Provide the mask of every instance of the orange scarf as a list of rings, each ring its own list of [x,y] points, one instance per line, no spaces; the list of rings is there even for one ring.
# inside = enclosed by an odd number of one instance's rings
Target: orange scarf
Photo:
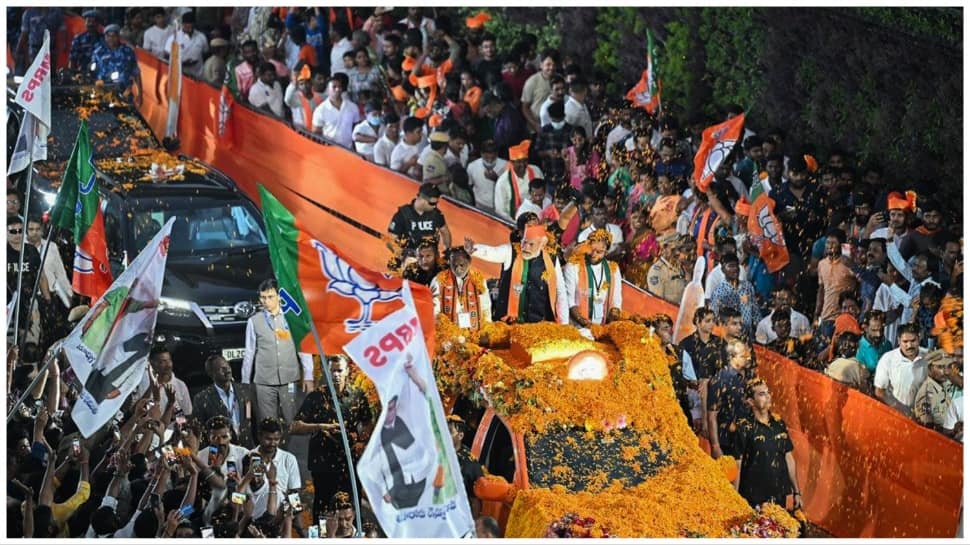
[[[600,280],[601,284],[599,288],[594,287],[595,291],[590,289],[590,275],[592,265],[587,258],[576,265],[579,272],[578,299],[578,306],[580,314],[588,319],[592,320],[592,304],[597,293],[604,287],[607,291],[607,298],[604,302],[603,317],[604,323],[614,294],[614,288],[619,272],[617,264],[605,259],[600,263],[605,263],[606,267]]]
[[[522,278],[523,274],[524,259],[520,251],[514,259],[511,272],[511,276],[509,284],[508,305],[506,313],[506,318],[511,317],[513,321],[518,321],[519,312],[520,292],[526,288]],[[545,268],[545,271],[542,276],[548,288],[550,304],[555,317],[556,311],[557,288],[554,265],[552,260],[546,251],[542,251],[541,254]]]
[[[480,330],[479,287],[472,276],[473,272],[469,271],[457,301],[470,317],[472,330],[476,331]],[[437,278],[441,292],[441,312],[449,317],[453,323],[458,324],[458,304],[456,304],[456,291],[457,279],[452,271],[446,270],[439,274]]]
[[[481,97],[483,92],[481,88],[477,86],[472,86],[464,95],[464,101],[467,102],[474,115],[478,115]]]
[[[509,178],[512,189],[512,193],[510,199],[510,210],[509,215],[515,219],[515,215],[522,202],[520,191],[518,187],[518,177],[513,167],[509,165],[508,171],[510,175]],[[530,164],[527,168],[526,179],[528,181],[535,179],[535,173],[533,168]]]
[[[305,128],[308,132],[312,130],[312,120],[313,114],[317,106],[323,102],[323,97],[314,93],[312,100],[308,100],[300,90],[300,98],[304,116]]]

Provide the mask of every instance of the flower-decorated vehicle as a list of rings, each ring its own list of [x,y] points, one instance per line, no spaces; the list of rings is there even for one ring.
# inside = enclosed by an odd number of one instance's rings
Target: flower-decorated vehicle
[[[176,373],[194,391],[210,383],[201,364],[210,353],[221,353],[233,364],[237,377],[241,362],[246,321],[257,305],[257,287],[271,267],[265,233],[259,208],[227,177],[202,161],[172,154],[163,148],[138,110],[109,85],[54,86],[52,90],[52,129],[48,141],[48,159],[34,163],[30,215],[40,216],[53,205],[82,120],[86,119],[104,220],[108,255],[113,277],[117,277],[168,219],[175,216],[156,332],[172,349]],[[9,97],[8,134],[16,134],[24,113]],[[65,263],[73,262],[73,246],[68,237],[59,241]]]
[[[728,456],[716,461],[702,451],[675,397],[667,359],[649,328],[625,320],[591,328],[591,340],[572,327],[545,323],[517,325],[489,324],[476,333],[460,329],[439,315],[436,372],[441,390],[455,396],[478,397],[485,407],[472,447],[488,474],[476,483],[475,493],[482,501],[482,512],[496,517],[505,528],[505,537],[726,537],[731,536],[796,537],[800,525],[784,509],[771,506],[755,512],[731,485],[737,466]]]

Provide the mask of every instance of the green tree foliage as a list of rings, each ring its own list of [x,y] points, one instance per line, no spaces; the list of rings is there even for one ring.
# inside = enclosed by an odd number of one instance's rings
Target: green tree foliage
[[[810,151],[823,162],[836,145],[854,151],[857,164],[880,163],[889,182],[901,188],[921,185],[923,193],[939,193],[941,199],[960,206],[963,144],[962,79],[962,11],[951,8],[850,7],[843,8],[681,7],[645,8],[631,7],[490,9],[497,18],[488,25],[514,37],[530,24],[539,36],[559,33],[549,25],[558,20],[562,52],[610,76],[609,93],[624,94],[644,70],[647,27],[653,29],[659,45],[658,67],[663,84],[662,106],[684,124],[696,121],[703,124],[722,119],[725,105],[737,103],[747,110],[750,127],[757,131],[779,126],[787,131],[786,153]],[[507,26],[502,14],[506,13],[520,26]]]
[[[518,12],[523,10],[501,7],[480,8],[476,7],[462,7],[457,10],[461,20],[455,22],[460,25],[464,25],[464,18],[482,12],[488,13],[492,18],[484,24],[485,31],[495,35],[498,49],[504,52],[511,50],[526,34],[534,34],[538,39],[538,51],[547,48],[559,49],[562,37],[559,31],[559,23],[556,10],[543,10],[544,18],[530,17],[528,21],[523,21]]]

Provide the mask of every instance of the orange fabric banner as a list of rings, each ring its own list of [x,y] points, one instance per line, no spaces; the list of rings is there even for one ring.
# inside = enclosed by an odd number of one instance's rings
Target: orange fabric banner
[[[776,412],[785,418],[794,441],[798,472],[809,519],[839,537],[952,537],[956,530],[962,490],[962,446],[897,414],[884,405],[775,354],[758,349],[759,373],[767,380],[773,392]],[[389,252],[377,237],[360,236],[366,231],[384,233],[397,207],[415,198],[418,183],[364,160],[349,150],[317,144],[278,121],[238,105],[231,111],[236,129],[233,149],[222,148],[214,131],[219,102],[219,90],[185,77],[180,122],[181,153],[193,155],[223,171],[257,202],[256,182],[264,183],[311,232],[328,236],[328,243],[343,250],[363,265],[384,271]],[[484,244],[508,243],[508,227],[476,211],[442,200],[440,205],[457,244],[468,234]],[[138,50],[146,91],[142,111],[158,135],[164,132],[167,105],[160,93],[151,91],[165,84],[167,65]],[[625,283],[623,297],[625,310],[642,314],[665,313],[676,317],[675,307]],[[498,266],[482,266],[482,273],[497,277]],[[475,265],[490,265],[476,260]]]

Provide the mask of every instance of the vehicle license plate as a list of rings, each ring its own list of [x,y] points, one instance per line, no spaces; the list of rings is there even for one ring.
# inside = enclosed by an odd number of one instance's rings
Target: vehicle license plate
[[[222,356],[228,361],[242,359],[244,355],[244,348],[235,348],[231,349],[222,349]]]

